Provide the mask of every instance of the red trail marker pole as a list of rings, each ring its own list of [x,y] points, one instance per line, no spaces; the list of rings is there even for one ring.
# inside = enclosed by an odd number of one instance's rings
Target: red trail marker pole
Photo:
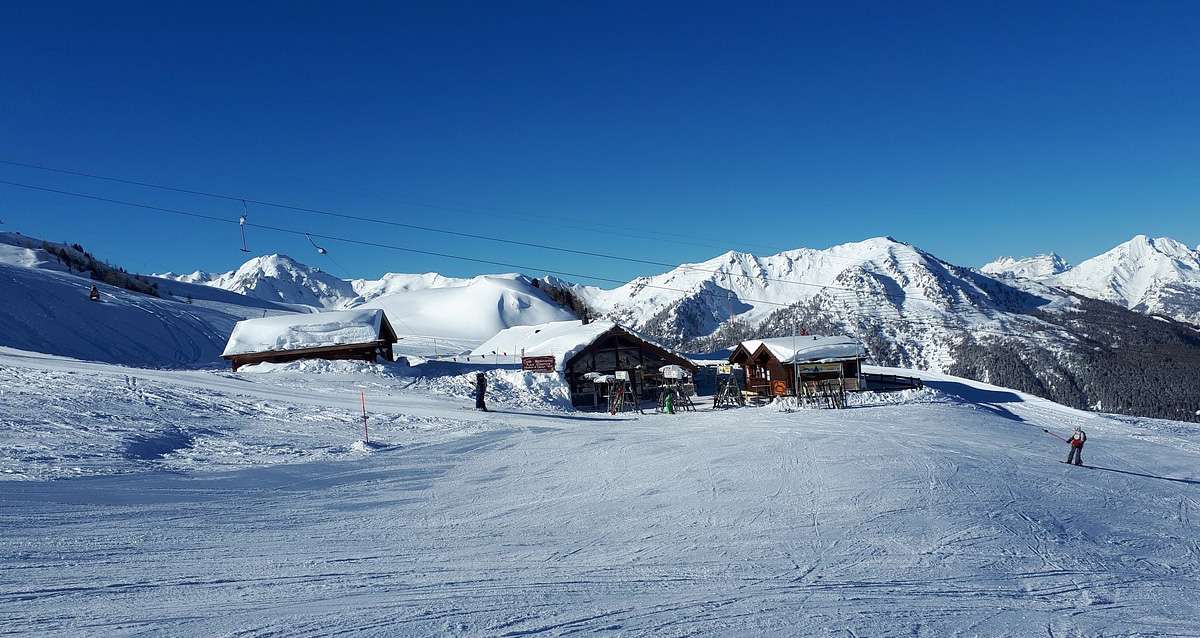
[[[362,413],[364,433],[364,443],[369,443],[368,426],[367,428],[368,420],[365,405],[365,392],[360,389],[360,398],[362,409]]]

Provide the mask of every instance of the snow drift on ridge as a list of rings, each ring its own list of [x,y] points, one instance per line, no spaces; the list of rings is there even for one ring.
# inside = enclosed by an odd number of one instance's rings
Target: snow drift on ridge
[[[467,285],[418,290],[381,296],[356,307],[383,309],[398,335],[430,335],[479,344],[510,327],[576,319],[573,315],[552,300],[523,275],[510,274],[474,277]]]

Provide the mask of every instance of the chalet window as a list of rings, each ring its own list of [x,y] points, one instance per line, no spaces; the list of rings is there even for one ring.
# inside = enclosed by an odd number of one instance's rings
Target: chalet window
[[[595,352],[595,370],[600,371],[609,371],[618,369],[617,362],[617,354],[615,350],[601,350]]]
[[[636,369],[642,362],[639,350],[627,349],[621,349],[618,355],[618,369],[627,370]]]

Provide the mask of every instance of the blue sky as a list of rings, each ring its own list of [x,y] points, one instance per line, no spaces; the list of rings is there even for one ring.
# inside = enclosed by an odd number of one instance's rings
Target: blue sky
[[[425,7],[395,3],[170,3],[8,8],[0,33],[0,158],[351,213],[677,263],[705,259],[731,248],[765,253],[893,235],[958,264],[979,265],[998,255],[1056,251],[1075,263],[1142,232],[1200,244],[1200,11],[1195,3],[907,3],[888,10],[875,3],[829,6],[680,3],[445,3]],[[0,229],[81,243],[102,256],[137,271],[226,270],[243,261],[234,227],[0,185]],[[334,235],[622,279],[654,270],[645,266],[505,246],[253,206],[252,221]],[[326,242],[335,261],[320,258],[304,239],[253,230],[249,244],[256,253],[283,252],[347,277],[430,270],[459,275],[501,268]],[[0,179],[236,218],[241,204],[0,165]]]

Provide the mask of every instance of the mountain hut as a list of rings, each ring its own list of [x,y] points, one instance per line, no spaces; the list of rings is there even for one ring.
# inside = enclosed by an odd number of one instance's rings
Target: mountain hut
[[[593,380],[622,372],[628,373],[629,382],[634,396],[641,400],[655,400],[657,390],[664,384],[660,368],[674,364],[694,375],[698,367],[688,359],[613,322],[604,320],[586,323],[579,321],[561,321],[529,326],[517,326],[506,329],[474,350],[470,355],[489,358],[506,356],[525,360],[553,358],[553,370],[562,373],[570,389],[572,405],[579,408],[600,408],[606,405],[608,386]]]
[[[817,336],[808,335],[743,341],[730,354],[729,361],[745,369],[747,390],[762,396],[795,396],[798,389],[807,386],[836,384],[846,391],[860,391],[861,362],[866,353],[861,343],[848,336]]]
[[[222,357],[230,361],[235,372],[241,366],[265,362],[280,363],[306,359],[360,360],[367,361],[393,361],[392,345],[398,340],[382,309],[357,309],[344,311],[290,314],[239,321],[234,327]]]

